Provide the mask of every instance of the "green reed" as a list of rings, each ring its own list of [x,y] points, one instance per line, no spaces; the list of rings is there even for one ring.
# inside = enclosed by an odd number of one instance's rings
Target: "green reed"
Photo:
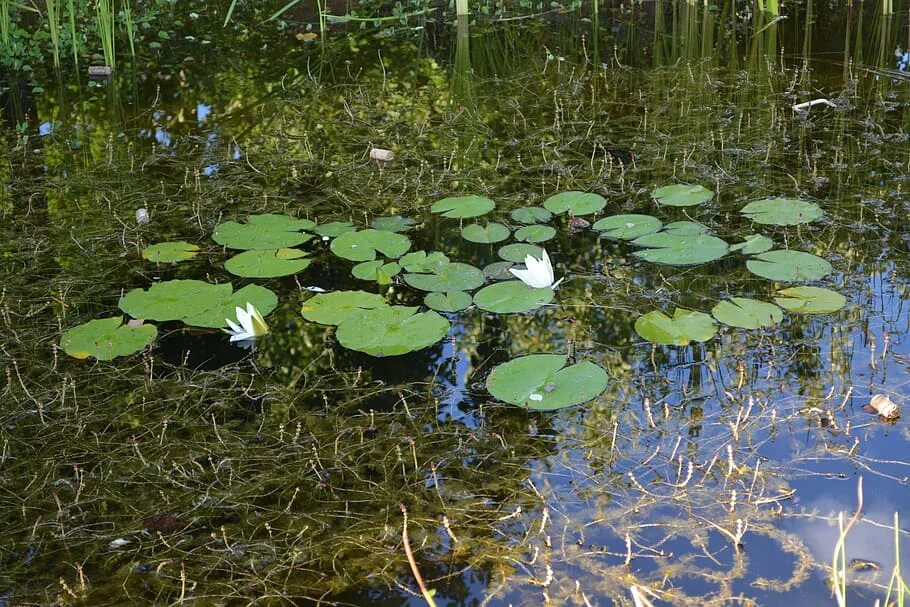
[[[0,44],[5,54],[9,54],[11,50],[10,45],[11,18],[10,13],[9,0],[0,0]]]
[[[135,47],[136,33],[136,28],[135,23],[132,18],[132,14],[129,0],[124,0],[123,7],[124,22],[130,49],[131,56],[135,64],[136,51]]]
[[[114,0],[97,0],[96,5],[97,24],[99,35],[101,41],[105,64],[111,68],[115,68],[115,23]]]
[[[77,70],[78,70],[79,63],[78,32],[76,28],[75,15],[75,8],[73,0],[67,0],[67,6],[69,14],[69,29],[73,54],[74,64]]]
[[[46,12],[47,22],[51,38],[53,59],[55,68],[60,68],[60,7],[57,0],[46,0]]]

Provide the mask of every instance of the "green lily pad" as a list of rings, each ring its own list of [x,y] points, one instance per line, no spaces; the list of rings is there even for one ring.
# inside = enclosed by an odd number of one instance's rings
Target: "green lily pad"
[[[514,243],[501,247],[498,252],[499,257],[504,260],[516,263],[524,263],[526,256],[531,255],[539,259],[543,257],[543,248],[536,245],[524,243]]]
[[[358,279],[374,281],[382,285],[391,283],[391,278],[395,276],[400,272],[401,268],[399,264],[395,262],[385,262],[380,260],[362,262],[354,266],[352,270],[352,275]]]
[[[831,264],[824,259],[809,253],[789,250],[776,250],[762,253],[747,261],[747,267],[752,273],[770,280],[790,282],[819,280],[833,271]]]
[[[403,235],[388,231],[369,229],[360,231],[343,233],[333,240],[330,246],[333,253],[338,256],[353,261],[371,261],[375,259],[377,251],[389,258],[398,258],[408,251],[411,244],[409,239]]]
[[[752,234],[747,236],[744,241],[730,246],[730,250],[734,251],[738,250],[744,254],[748,255],[752,255],[765,252],[773,248],[773,240],[765,236],[757,234]]]
[[[484,225],[476,224],[470,224],[464,227],[461,232],[463,238],[471,242],[484,244],[500,242],[509,238],[510,234],[509,228],[500,223],[491,222]]]
[[[709,262],[723,257],[728,251],[727,243],[719,238],[705,234],[690,236],[671,233],[662,231],[637,238],[632,244],[649,248],[634,252],[634,256],[656,263],[678,266],[691,265]]]
[[[247,224],[230,221],[221,224],[216,227],[212,237],[216,242],[229,248],[246,250],[259,249],[272,249],[292,247],[309,241],[313,236],[302,231],[314,228],[315,223],[309,220],[297,219],[282,215],[266,214],[249,216]]]
[[[515,263],[508,261],[492,262],[484,267],[482,271],[486,279],[493,281],[510,280],[514,279],[514,275],[508,269],[515,267]]]
[[[714,192],[700,185],[678,184],[674,184],[657,188],[651,192],[652,197],[659,203],[667,206],[682,207],[693,206],[707,202],[713,198]]]
[[[443,265],[437,266],[432,273],[410,273],[403,276],[405,282],[415,288],[426,291],[465,291],[472,290],[483,284],[484,276],[480,270],[467,264],[455,262],[450,262]]]
[[[569,191],[557,194],[548,198],[543,204],[546,209],[557,215],[571,211],[572,215],[577,216],[581,216],[593,214],[599,211],[605,207],[606,203],[605,199],[601,196],[596,194],[577,191]]]
[[[547,225],[530,225],[521,228],[516,231],[514,235],[516,240],[523,242],[534,243],[546,242],[556,236],[557,231],[554,227]]]
[[[69,355],[78,359],[93,357],[98,360],[111,360],[117,357],[129,355],[141,351],[153,342],[157,335],[157,329],[154,325],[146,324],[135,327],[123,324],[124,317],[118,316],[110,318],[93,320],[67,330],[61,338],[60,346]]]
[[[300,312],[304,319],[313,322],[329,325],[338,325],[349,317],[359,315],[366,310],[389,306],[384,297],[379,295],[362,291],[337,291],[328,293],[318,294],[303,302]]]
[[[444,198],[434,203],[430,209],[432,213],[441,214],[445,217],[452,218],[469,218],[481,216],[491,211],[495,208],[495,203],[488,198],[476,195],[468,195],[470,196]]]
[[[779,290],[776,295],[775,302],[784,309],[796,313],[829,313],[837,311],[846,305],[846,298],[841,294],[826,288],[806,286],[799,286]]]
[[[666,224],[661,232],[679,236],[696,236],[709,233],[708,227],[698,222],[690,221],[678,221]]]
[[[599,220],[593,224],[592,229],[602,232],[600,236],[604,238],[627,240],[633,240],[645,235],[657,232],[663,225],[661,221],[653,216],[637,214],[623,214],[607,217]]]
[[[200,248],[193,244],[182,241],[175,242],[166,242],[154,244],[147,247],[142,251],[142,257],[147,260],[157,263],[174,263],[190,259],[196,256]]]
[[[356,315],[347,318],[337,327],[336,336],[342,346],[374,356],[395,356],[422,349],[440,341],[450,329],[450,322],[434,311],[414,314],[417,308],[400,306],[387,306],[363,311]]]
[[[382,230],[400,233],[411,230],[416,223],[414,219],[409,218],[396,215],[397,216],[382,217],[374,218],[371,223],[371,227],[378,230]]]
[[[212,328],[224,328],[228,326],[226,319],[236,320],[236,307],[246,308],[247,303],[251,303],[264,318],[277,307],[278,299],[274,292],[260,285],[250,284],[240,289],[229,296],[219,301],[210,302],[210,307],[200,314],[186,315],[179,320],[190,326]]]
[[[555,296],[555,292],[550,288],[534,288],[516,280],[496,283],[485,287],[476,293],[474,297],[474,302],[477,307],[488,312],[501,313],[519,313],[533,310],[550,302]]]
[[[225,270],[237,276],[255,278],[267,278],[293,275],[306,269],[312,261],[308,259],[300,259],[306,256],[305,252],[298,249],[282,248],[283,249],[260,250],[248,250],[236,255],[225,262]]]
[[[548,209],[541,207],[523,207],[512,211],[511,217],[514,221],[525,224],[546,223],[551,219],[553,214]]]
[[[357,228],[349,222],[341,221],[336,221],[315,226],[313,230],[315,233],[326,238],[336,238],[344,234],[351,232],[355,232]]]
[[[759,224],[787,226],[810,222],[823,216],[824,212],[817,204],[797,199],[779,198],[752,201],[745,206],[740,211],[743,215]]]
[[[201,314],[231,296],[233,290],[231,283],[211,284],[197,280],[172,280],[153,284],[148,290],[134,289],[125,294],[120,300],[118,306],[124,312],[134,318],[160,321],[181,320],[185,317]]]
[[[778,306],[771,303],[745,298],[733,297],[728,300],[720,301],[712,310],[712,314],[716,320],[725,324],[746,329],[755,329],[772,326],[780,322],[783,317],[783,312]]]
[[[461,291],[455,291],[446,293],[438,292],[429,293],[425,296],[424,303],[430,308],[442,312],[454,313],[469,307],[472,303],[472,299],[469,294]]]
[[[410,272],[421,273],[431,273],[450,262],[449,257],[440,252],[432,252],[428,254],[422,250],[409,253],[401,257],[398,262],[401,267]]]
[[[567,357],[563,355],[549,354],[536,354],[517,358],[495,367],[487,378],[486,385],[492,396],[507,403],[534,410],[555,410],[583,403],[598,396],[607,388],[608,374],[599,366],[586,360],[565,368]]]
[[[635,330],[643,338],[654,343],[665,345],[676,345],[683,346],[687,345],[692,341],[704,342],[711,338],[716,332],[716,326],[711,316],[705,313],[677,308],[672,318],[659,311],[652,311],[638,318],[635,324]]]

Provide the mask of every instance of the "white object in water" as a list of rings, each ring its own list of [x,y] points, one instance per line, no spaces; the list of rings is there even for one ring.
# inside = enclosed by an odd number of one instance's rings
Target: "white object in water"
[[[813,100],[793,105],[792,108],[794,111],[801,112],[807,111],[812,107],[816,105],[825,105],[831,107],[837,107],[836,104],[827,99],[823,98],[813,99]]]
[[[551,262],[546,251],[543,250],[542,258],[538,259],[528,253],[525,259],[525,263],[526,269],[509,269],[510,272],[525,284],[534,288],[551,288],[555,290],[564,278],[554,282],[554,274]]]

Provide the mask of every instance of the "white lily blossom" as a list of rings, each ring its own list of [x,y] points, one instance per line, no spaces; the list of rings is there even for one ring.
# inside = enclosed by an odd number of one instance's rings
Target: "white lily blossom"
[[[528,254],[525,259],[525,263],[526,269],[514,269],[510,268],[510,272],[520,280],[527,285],[534,288],[551,288],[555,290],[564,278],[554,282],[554,274],[551,262],[546,251],[544,249],[541,259],[536,258],[532,255]]]
[[[245,310],[240,307],[236,307],[237,324],[230,319],[225,319],[231,330],[223,330],[231,336],[230,341],[235,342],[240,341],[253,340],[268,333],[269,329],[263,318],[259,312],[249,301]]]

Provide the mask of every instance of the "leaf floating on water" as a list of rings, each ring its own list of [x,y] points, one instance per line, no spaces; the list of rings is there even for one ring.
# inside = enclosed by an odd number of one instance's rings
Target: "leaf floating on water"
[[[330,238],[337,238],[343,234],[356,231],[357,229],[354,225],[349,222],[343,221],[336,221],[314,226],[313,231],[317,234],[322,236],[324,240]]]
[[[512,211],[511,218],[515,221],[525,224],[546,223],[552,218],[552,212],[545,208],[541,207],[523,207]]]
[[[546,242],[554,237],[557,232],[554,227],[547,225],[530,225],[521,228],[515,232],[514,236],[516,240],[523,242],[534,243]]]
[[[820,280],[833,271],[831,264],[822,258],[806,252],[788,250],[774,250],[756,255],[746,263],[748,270],[754,274],[770,280],[789,282]]]
[[[230,221],[221,224],[216,227],[212,237],[216,242],[229,248],[246,250],[259,249],[272,249],[293,247],[306,242],[313,238],[312,234],[307,234],[302,231],[314,229],[315,223],[309,220],[298,219],[282,215],[265,214],[250,216],[246,224]]]
[[[846,305],[846,298],[841,294],[826,288],[807,286],[799,286],[780,290],[775,298],[775,302],[781,307],[788,311],[796,313],[829,313],[837,311]]]
[[[608,385],[608,374],[599,366],[589,361],[585,361],[566,367],[567,357],[563,355],[551,354],[536,354],[517,358],[493,368],[486,382],[487,389],[495,398],[514,405],[534,410],[555,410],[583,403],[600,395]]]
[[[484,225],[476,224],[470,224],[464,227],[461,233],[463,238],[471,242],[483,244],[494,243],[503,241],[509,238],[510,234],[510,229],[501,223],[491,222]]]
[[[236,276],[254,278],[267,278],[289,276],[300,272],[307,268],[312,262],[308,259],[300,259],[306,256],[305,252],[298,249],[288,248],[270,249],[248,250],[236,255],[225,262],[225,269]]]
[[[516,263],[523,263],[528,255],[538,258],[542,258],[544,249],[538,245],[523,243],[516,243],[502,246],[498,251],[499,257],[504,260]]]
[[[483,273],[478,269],[467,264],[456,262],[449,262],[436,267],[432,273],[410,273],[403,276],[405,283],[417,289],[434,292],[469,291],[481,286],[484,281]]]
[[[677,308],[672,318],[659,311],[652,311],[638,318],[635,324],[635,330],[643,338],[656,344],[685,346],[694,341],[703,342],[709,340],[716,332],[716,326],[711,316],[705,313]]]
[[[176,241],[174,242],[166,242],[154,244],[147,247],[142,251],[142,257],[147,260],[157,263],[175,263],[193,258],[198,254],[199,246],[182,241]]]
[[[375,218],[371,223],[371,227],[378,230],[382,230],[399,233],[408,231],[412,229],[417,222],[413,219],[396,215],[397,216],[381,217]]]
[[[726,242],[716,237],[705,234],[693,235],[681,235],[670,232],[663,231],[642,236],[634,240],[632,244],[648,248],[641,251],[636,251],[634,255],[650,262],[676,266],[691,265],[709,262],[723,257],[728,252],[728,246]]]
[[[606,203],[605,199],[601,196],[597,194],[578,191],[569,191],[556,194],[548,198],[543,204],[545,208],[554,214],[558,215],[570,212],[574,216],[581,216],[593,214],[599,211],[605,207]]]
[[[663,225],[661,221],[653,216],[637,214],[624,214],[607,217],[599,220],[593,224],[593,230],[601,232],[600,237],[605,238],[627,240],[633,240],[645,235],[657,232]]]
[[[742,208],[740,212],[746,217],[759,224],[785,226],[796,225],[810,222],[822,217],[824,213],[819,205],[814,203],[797,199],[779,198],[766,199],[753,201]]]
[[[652,197],[660,204],[668,206],[681,207],[694,206],[707,202],[713,198],[714,192],[701,185],[674,184],[657,188],[651,192]]]
[[[96,319],[70,329],[64,333],[59,346],[69,355],[78,359],[94,358],[105,361],[139,352],[151,344],[157,336],[157,328],[153,325],[141,324],[135,327],[123,323],[124,317],[119,316],[105,319]]]
[[[537,288],[531,287],[518,280],[510,280],[489,285],[477,292],[474,297],[474,303],[481,309],[489,312],[500,313],[520,313],[536,309],[550,302],[556,296],[552,288]]]
[[[755,329],[772,326],[780,322],[783,317],[783,312],[777,305],[770,303],[747,298],[733,297],[717,304],[712,310],[713,317],[718,321],[731,326],[747,329]]]
[[[768,251],[774,247],[773,240],[763,235],[757,234],[752,234],[747,236],[744,241],[730,246],[730,251],[739,251],[747,255],[754,255]]]
[[[469,307],[472,303],[472,299],[469,294],[461,291],[443,293],[439,292],[428,293],[424,299],[424,302],[427,307],[440,312],[454,313]]]
[[[474,195],[444,198],[434,203],[430,209],[432,213],[440,214],[445,217],[450,218],[470,218],[484,215],[495,208],[495,203],[490,199],[485,197]]]
[[[302,316],[309,321],[329,325],[335,325],[339,324],[349,317],[358,315],[367,310],[388,306],[385,298],[379,295],[362,291],[335,291],[335,292],[319,294],[307,300],[303,303],[300,311]]]
[[[383,230],[365,229],[366,230],[345,232],[333,240],[330,246],[332,252],[336,255],[345,259],[358,262],[375,260],[377,252],[389,258],[398,258],[405,254],[411,246],[410,240],[404,235]]]
[[[415,313],[418,308],[401,306],[385,306],[363,311],[345,318],[338,326],[336,337],[342,346],[374,356],[396,356],[425,348],[441,340],[451,327],[449,321],[434,311]]]

